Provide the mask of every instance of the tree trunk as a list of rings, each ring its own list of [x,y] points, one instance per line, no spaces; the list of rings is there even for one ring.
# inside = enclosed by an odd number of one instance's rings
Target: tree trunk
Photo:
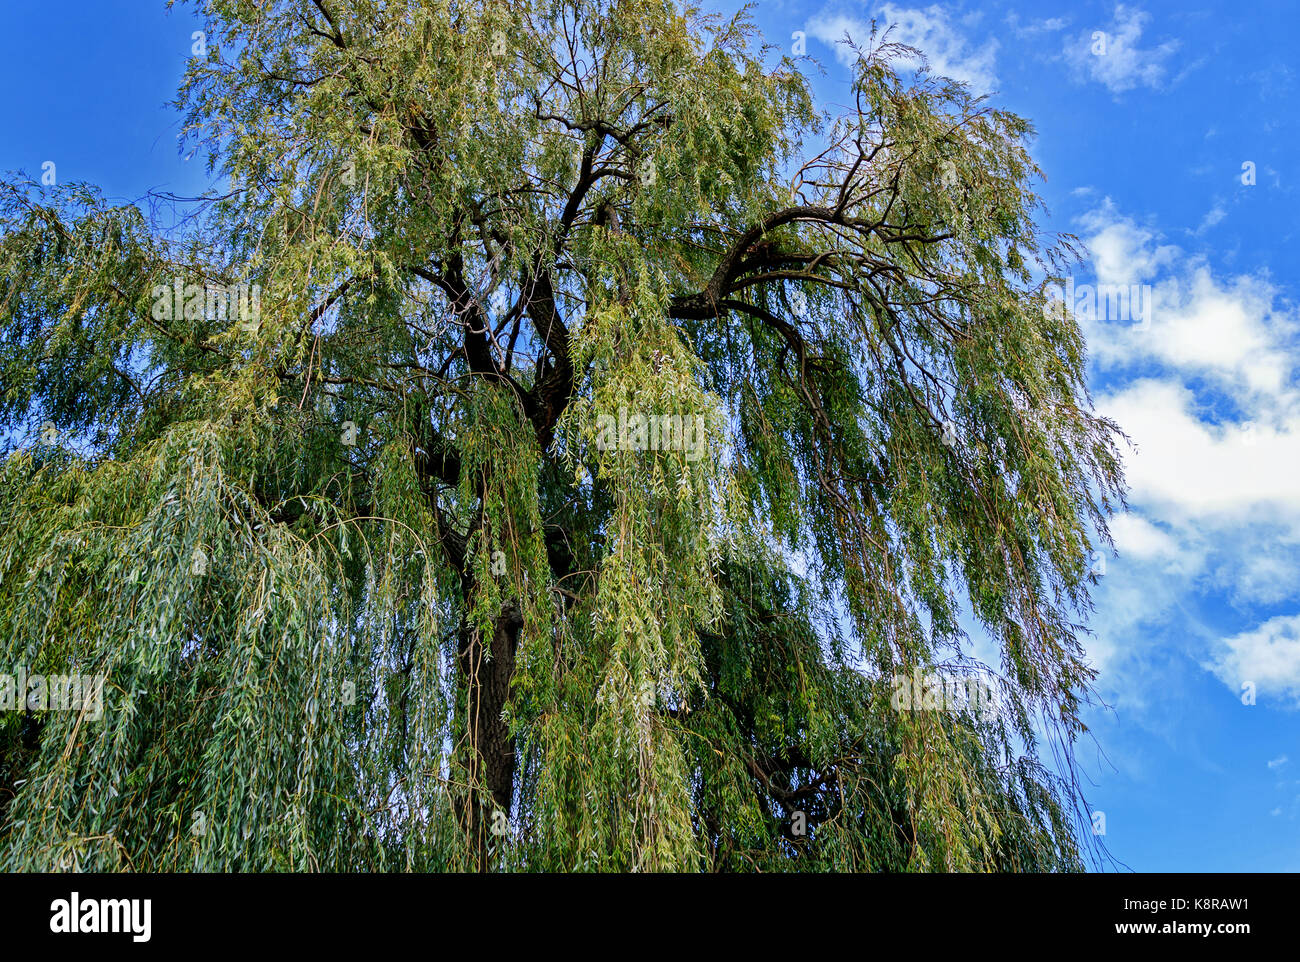
[[[465,729],[469,744],[469,772],[471,785],[486,787],[496,808],[507,818],[511,810],[516,764],[515,743],[501,714],[508,698],[522,618],[518,603],[514,599],[505,605],[495,621],[490,648],[485,648],[481,639],[467,629],[461,631],[460,670],[467,687],[467,713]],[[479,871],[488,870],[488,850],[492,828],[504,824],[499,816],[479,805],[471,792],[466,798],[464,821],[477,850]]]

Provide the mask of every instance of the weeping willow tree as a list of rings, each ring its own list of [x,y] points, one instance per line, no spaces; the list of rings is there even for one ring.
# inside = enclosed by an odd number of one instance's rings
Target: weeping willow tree
[[[401,0],[205,0],[206,48],[190,64],[178,98],[188,149],[203,153],[219,186],[167,226],[84,185],[46,189],[11,177],[0,205],[0,290],[5,446],[0,493],[0,671],[103,676],[103,712],[15,710],[0,714],[0,865],[11,870],[1079,870],[1096,854],[1071,757],[1093,677],[1079,640],[1107,516],[1123,503],[1118,428],[1093,414],[1079,327],[1046,296],[1070,257],[1070,238],[1042,239],[1027,123],[926,72],[899,76],[887,36],[858,51],[847,108],[818,109],[798,65],[761,46],[747,17],[723,20],[661,0],[492,3]],[[999,710],[896,700],[898,680],[948,672],[997,682]],[[999,655],[973,658],[975,630]]]

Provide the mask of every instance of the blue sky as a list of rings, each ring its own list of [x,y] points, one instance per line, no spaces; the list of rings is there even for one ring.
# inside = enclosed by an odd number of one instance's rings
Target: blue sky
[[[846,32],[865,38],[871,18],[897,25],[895,38],[923,49],[936,71],[952,75],[1033,121],[1039,133],[1032,151],[1048,178],[1041,190],[1051,212],[1045,228],[1079,234],[1091,253],[1077,284],[1143,285],[1152,300],[1148,320],[1086,319],[1093,389],[1100,411],[1116,418],[1138,446],[1127,458],[1133,511],[1113,526],[1120,557],[1106,559],[1088,646],[1108,708],[1090,714],[1094,740],[1079,747],[1092,808],[1105,812],[1107,844],[1115,857],[1138,871],[1300,871],[1300,307],[1300,216],[1295,169],[1300,85],[1293,48],[1300,20],[1293,3],[879,4],[763,1],[753,11],[769,41],[791,51],[797,30],[826,71],[815,84],[828,99],[842,94],[848,71],[833,42]],[[86,179],[121,201],[138,198],[150,189],[193,195],[209,185],[199,160],[187,162],[176,151],[180,117],[169,107],[196,29],[188,8],[166,11],[161,0],[7,0],[7,30],[0,34],[0,168],[37,175],[52,160],[60,183]],[[1242,704],[1245,684],[1253,685],[1255,705]]]

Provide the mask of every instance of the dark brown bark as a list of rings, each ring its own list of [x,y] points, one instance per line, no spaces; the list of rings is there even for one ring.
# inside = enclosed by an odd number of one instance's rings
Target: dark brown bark
[[[509,695],[522,619],[518,603],[509,601],[495,621],[490,645],[469,629],[462,632],[459,667],[467,691],[465,729],[468,746],[469,779],[472,786],[487,788],[496,809],[508,816],[511,810],[516,766],[515,741],[501,715]],[[473,798],[471,793],[467,800],[464,822],[477,849],[479,871],[488,869],[488,846],[494,821],[493,814]]]

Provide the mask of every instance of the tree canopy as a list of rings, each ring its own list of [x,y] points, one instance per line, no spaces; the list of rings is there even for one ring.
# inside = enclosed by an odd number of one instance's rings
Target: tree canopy
[[[0,670],[103,675],[104,713],[15,711],[0,714],[0,865],[11,870],[1080,870],[1095,850],[1071,757],[1093,675],[1079,641],[1107,516],[1124,502],[1118,427],[1093,413],[1079,325],[1046,295],[1071,255],[1070,238],[1044,236],[1027,122],[926,71],[902,73],[888,36],[859,51],[846,106],[818,107],[801,63],[764,46],[746,15],[727,20],[662,0],[204,0],[205,36],[179,91],[186,149],[205,157],[219,187],[203,198],[170,199],[183,216],[164,226],[142,206],[109,204],[93,186],[0,185],[0,420]],[[999,691],[999,711],[897,704],[898,680],[935,675],[985,678]],[[998,664],[973,659],[972,626],[998,648]]]

